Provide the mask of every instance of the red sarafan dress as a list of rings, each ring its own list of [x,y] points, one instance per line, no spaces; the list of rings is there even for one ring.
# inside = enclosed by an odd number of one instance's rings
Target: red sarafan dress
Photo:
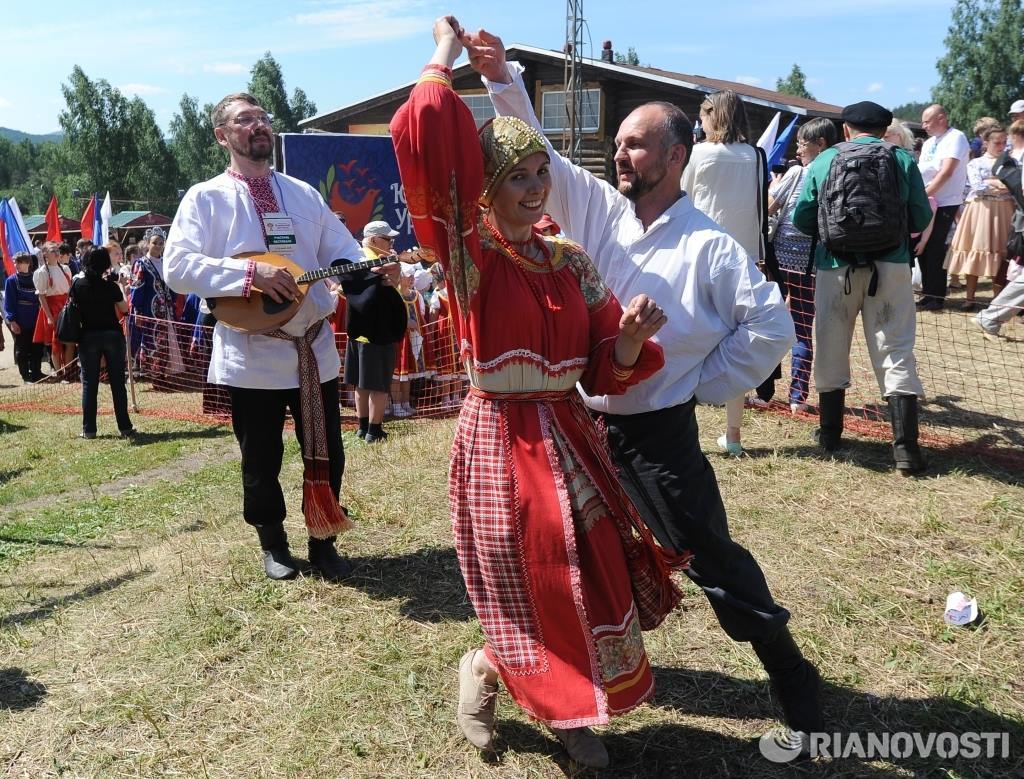
[[[418,291],[411,290],[412,297],[408,298],[403,293],[403,300],[406,306],[410,327],[396,345],[396,358],[393,379],[397,381],[409,381],[413,379],[430,377],[434,375],[434,354],[429,331],[426,325],[426,308],[422,297]]]
[[[451,308],[446,288],[443,286],[436,290],[431,302],[431,310],[434,316],[431,341],[433,347],[434,361],[436,373],[434,379],[439,381],[456,380],[462,377],[461,371],[458,364],[458,352],[451,314]]]
[[[443,264],[461,356],[473,388],[462,409],[451,455],[449,499],[457,552],[469,595],[487,638],[486,652],[515,701],[533,717],[557,728],[572,728],[607,723],[610,715],[626,712],[651,697],[654,685],[640,630],[657,626],[680,599],[662,557],[620,486],[605,446],[577,391],[577,381],[592,394],[619,393],[663,366],[661,347],[648,342],[632,370],[615,365],[613,352],[622,310],[581,248],[570,241],[545,238],[551,261],[535,268],[489,231],[476,204],[483,188],[482,155],[472,115],[451,87],[449,70],[429,64],[409,100],[392,119],[391,130],[411,216],[420,244],[436,251]]]

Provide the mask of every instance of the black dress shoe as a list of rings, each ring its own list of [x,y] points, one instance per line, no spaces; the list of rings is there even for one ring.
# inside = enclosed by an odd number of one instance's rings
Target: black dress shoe
[[[335,537],[327,539],[309,538],[309,563],[325,580],[333,582],[341,582],[350,577],[353,571],[352,565],[339,555],[335,547]]]

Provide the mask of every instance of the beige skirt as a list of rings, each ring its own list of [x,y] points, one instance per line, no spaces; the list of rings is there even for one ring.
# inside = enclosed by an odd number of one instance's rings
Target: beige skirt
[[[950,274],[965,274],[982,277],[995,277],[1006,257],[1006,245],[1010,232],[1014,207],[1013,200],[978,199],[968,203],[960,219],[944,265]]]

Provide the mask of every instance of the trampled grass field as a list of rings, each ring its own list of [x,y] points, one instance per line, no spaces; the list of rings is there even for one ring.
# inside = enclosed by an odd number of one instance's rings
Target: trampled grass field
[[[142,418],[140,441],[77,439],[78,417],[5,412],[0,435],[6,455],[0,481],[0,766],[8,777],[554,777],[577,774],[552,737],[522,716],[504,693],[499,699],[500,753],[485,760],[463,740],[454,723],[455,669],[459,656],[482,637],[465,595],[451,543],[444,483],[452,420],[397,424],[388,443],[371,449],[349,437],[345,497],[359,526],[340,543],[357,565],[357,577],[344,587],[307,577],[285,584],[264,579],[253,533],[241,522],[237,451],[228,429]],[[823,459],[809,443],[807,423],[748,411],[744,434],[749,456],[733,461],[712,453],[735,535],[758,557],[779,600],[793,611],[793,631],[826,678],[825,703],[830,728],[843,732],[932,731],[1009,732],[1012,756],[1007,760],[922,759],[867,762],[851,758],[778,767],[761,756],[755,739],[774,725],[777,712],[762,671],[748,646],[734,644],[720,631],[702,594],[687,583],[684,606],[646,639],[659,684],[655,703],[617,721],[604,733],[614,766],[602,776],[645,777],[1019,776],[1024,768],[1024,495],[1018,475],[972,460],[936,456],[928,479],[904,479],[889,471],[885,444],[856,439],[837,459]],[[976,629],[948,629],[941,620],[945,595],[958,588],[977,596],[986,620]],[[294,549],[305,551],[298,513],[300,474],[296,445],[289,444],[284,475]],[[720,410],[701,408],[702,440],[709,453],[725,419]]]

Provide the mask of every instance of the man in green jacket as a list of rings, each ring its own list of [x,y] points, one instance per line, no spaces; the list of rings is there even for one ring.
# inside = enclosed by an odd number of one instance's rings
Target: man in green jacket
[[[825,236],[816,246],[814,261],[817,269],[815,296],[815,381],[819,395],[819,428],[815,436],[826,451],[834,451],[841,443],[846,388],[850,386],[849,350],[858,312],[861,316],[869,354],[882,395],[888,402],[893,433],[896,468],[905,476],[923,471],[925,464],[918,445],[917,399],[924,394],[914,355],[916,319],[911,279],[910,233],[925,230],[932,214],[920,172],[912,156],[902,148],[890,146],[900,202],[906,210],[906,237],[895,246],[878,251],[838,251]],[[792,222],[801,232],[818,237],[820,224],[840,222],[846,214],[828,214],[823,199],[833,162],[846,145],[841,143],[821,153],[808,168],[803,190],[794,209]],[[843,108],[844,135],[848,144],[879,144],[893,117],[889,111],[873,102],[862,102]],[[863,235],[861,243],[871,244],[871,235]],[[844,228],[848,239],[852,231],[847,220]]]

